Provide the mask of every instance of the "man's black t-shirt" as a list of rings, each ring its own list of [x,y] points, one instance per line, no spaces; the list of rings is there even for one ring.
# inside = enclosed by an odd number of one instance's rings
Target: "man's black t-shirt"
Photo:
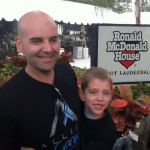
[[[29,76],[23,69],[18,73],[8,82],[0,89],[0,149],[5,150],[16,150],[21,148],[19,147],[31,147],[36,149],[53,150],[68,150],[70,149],[75,150],[79,149],[80,133],[80,100],[78,96],[78,89],[76,77],[74,72],[69,65],[65,64],[56,64],[54,68],[55,75],[54,80],[54,85],[52,85],[38,81]],[[61,94],[60,96],[55,88],[57,88]],[[61,96],[62,96],[65,101],[61,100]]]

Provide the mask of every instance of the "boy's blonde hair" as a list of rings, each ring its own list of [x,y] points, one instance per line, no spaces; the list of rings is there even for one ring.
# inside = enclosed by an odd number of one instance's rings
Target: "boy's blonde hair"
[[[112,79],[110,75],[106,69],[98,67],[91,67],[91,68],[86,70],[82,75],[82,83],[81,88],[84,92],[85,90],[88,86],[89,82],[93,79],[96,78],[102,81],[108,81],[110,83],[111,87],[112,90],[113,83]]]

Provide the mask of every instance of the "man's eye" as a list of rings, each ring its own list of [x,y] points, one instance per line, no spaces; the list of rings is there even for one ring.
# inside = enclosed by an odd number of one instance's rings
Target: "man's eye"
[[[30,41],[33,43],[39,43],[43,40],[38,39],[34,39]]]
[[[58,38],[53,38],[49,41],[52,42],[57,42],[58,40]]]

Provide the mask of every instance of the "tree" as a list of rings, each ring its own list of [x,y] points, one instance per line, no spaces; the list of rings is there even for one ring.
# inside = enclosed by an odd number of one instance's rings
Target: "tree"
[[[141,11],[144,12],[150,12],[150,1],[148,0],[141,0],[141,5],[140,3],[141,7]]]
[[[141,9],[140,0],[136,0],[135,2],[136,10],[135,14],[136,16],[136,24],[140,24],[141,13]]]
[[[111,9],[115,12],[120,13],[128,12],[132,11],[132,0],[63,0],[66,1],[76,2],[80,3],[93,5],[97,7],[101,7],[109,9]],[[140,3],[141,11],[144,12],[150,12],[150,0],[135,0],[137,5],[138,2],[137,1],[141,2]]]
[[[101,7],[105,8],[110,9],[115,12],[120,14],[125,12],[129,12],[133,11],[132,8],[132,1],[134,0],[64,0],[67,1],[76,2],[86,4],[94,5],[96,9],[99,9]],[[139,24],[140,24],[141,11],[142,12],[150,12],[150,0],[135,0],[135,6],[136,10],[135,8],[136,23]]]
[[[141,12],[150,12],[150,4],[149,0],[135,0],[135,9],[136,7],[135,12],[136,20],[136,24],[140,24]]]
[[[86,4],[94,5],[96,8],[97,9],[100,7],[106,8],[108,9],[112,9],[114,12],[121,13],[128,11],[129,11],[133,10],[131,8],[131,1],[133,0],[64,0],[67,1],[76,2]]]
[[[4,55],[9,55],[7,56],[11,55],[12,52],[16,50],[15,48],[15,44],[14,40],[17,35],[17,21],[15,20],[11,21],[7,21],[4,19],[3,18],[0,22],[1,23],[0,34],[0,44],[1,48],[0,51],[4,53],[6,54]]]

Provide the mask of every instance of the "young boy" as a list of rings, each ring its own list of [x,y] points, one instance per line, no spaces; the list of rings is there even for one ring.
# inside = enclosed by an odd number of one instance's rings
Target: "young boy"
[[[116,126],[111,117],[109,112],[108,112],[107,108],[111,100],[112,82],[112,80],[109,74],[105,69],[97,67],[93,67],[84,72],[82,76],[82,81],[81,88],[79,92],[80,97],[82,101],[84,101],[83,125],[83,149],[88,150],[112,150],[112,148],[116,140],[117,136],[117,131]]]

